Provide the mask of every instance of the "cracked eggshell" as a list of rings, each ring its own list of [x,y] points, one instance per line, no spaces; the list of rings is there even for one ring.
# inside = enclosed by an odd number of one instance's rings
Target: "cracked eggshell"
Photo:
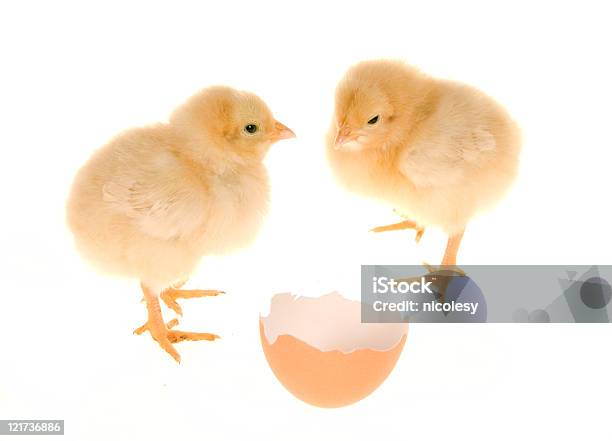
[[[300,297],[290,294],[280,294],[273,297],[269,316],[260,318],[260,334],[263,350],[272,371],[285,388],[302,401],[320,407],[340,407],[354,403],[364,398],[378,388],[392,371],[400,355],[406,340],[408,327],[407,323],[361,323],[361,302],[349,300],[336,293],[331,293],[318,298]]]

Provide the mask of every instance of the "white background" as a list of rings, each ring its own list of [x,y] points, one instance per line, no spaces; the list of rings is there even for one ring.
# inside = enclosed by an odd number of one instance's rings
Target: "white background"
[[[0,182],[1,196],[0,419],[65,418],[67,439],[78,440],[310,439],[611,439],[610,412],[612,357],[610,325],[413,325],[403,355],[391,376],[372,396],[352,406],[335,410],[316,409],[295,399],[273,378],[260,349],[257,319],[274,293],[285,291],[319,295],[335,288],[356,299],[359,263],[438,263],[446,238],[431,229],[417,247],[410,232],[369,235],[368,228],[397,220],[389,208],[342,193],[330,178],[323,156],[323,136],[332,113],[334,86],[349,64],[372,57],[402,57],[432,74],[468,82],[481,88],[506,105],[525,132],[520,178],[509,196],[495,209],[469,225],[458,263],[610,264],[610,99],[610,14],[604,2],[418,2],[303,2],[299,5],[259,1],[158,4],[19,2],[0,5]],[[219,342],[181,343],[182,364],[178,366],[148,337],[131,333],[146,317],[137,283],[100,276],[77,257],[64,224],[64,204],[73,175],[94,149],[125,128],[165,119],[174,106],[201,87],[218,82],[254,91],[267,101],[277,118],[295,130],[297,140],[276,144],[267,159],[273,186],[273,210],[256,246],[232,257],[204,259],[190,286],[228,290],[223,298],[183,301],[182,329],[220,333]]]

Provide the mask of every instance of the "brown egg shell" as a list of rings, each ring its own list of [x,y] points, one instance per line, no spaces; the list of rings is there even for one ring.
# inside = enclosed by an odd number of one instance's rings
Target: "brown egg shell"
[[[322,351],[290,335],[279,335],[274,343],[270,344],[265,334],[263,323],[260,319],[260,337],[265,356],[274,374],[284,387],[300,400],[315,406],[327,408],[341,407],[352,404],[368,396],[380,386],[393,370],[404,346],[407,337],[406,333],[394,346],[387,350],[359,349],[346,353],[339,350]]]

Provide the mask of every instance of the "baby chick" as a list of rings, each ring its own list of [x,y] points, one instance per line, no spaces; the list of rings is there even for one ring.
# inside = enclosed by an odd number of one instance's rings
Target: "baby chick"
[[[457,253],[466,225],[474,215],[500,199],[515,178],[521,144],[519,129],[504,109],[490,97],[470,86],[451,81],[433,78],[402,62],[390,60],[364,61],[350,68],[337,87],[334,119],[327,137],[327,154],[331,167],[339,182],[351,191],[387,202],[408,218],[404,222],[376,228],[376,232],[410,228],[417,229],[417,240],[423,232],[423,226],[438,226],[449,235],[442,265],[455,265]]]
[[[67,204],[67,220],[80,253],[95,266],[108,273],[135,278],[140,281],[148,312],[148,322],[134,332],[140,334],[146,330],[179,363],[181,358],[172,344],[184,340],[214,340],[217,335],[172,330],[177,320],[164,324],[158,297],[180,315],[182,311],[175,299],[218,295],[220,291],[178,289],[194,270],[201,256],[227,253],[245,246],[254,241],[267,211],[269,195],[267,172],[262,162],[272,143],[296,136],[289,128],[275,120],[265,103],[254,94],[219,86],[205,89],[189,99],[172,114],[169,122],[129,130],[119,135],[95,153],[76,175]]]

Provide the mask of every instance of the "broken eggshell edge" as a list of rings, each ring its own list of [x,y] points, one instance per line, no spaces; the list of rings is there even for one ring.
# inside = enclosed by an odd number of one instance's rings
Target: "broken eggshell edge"
[[[406,341],[408,328],[407,323],[361,323],[361,303],[347,299],[334,292],[320,297],[300,297],[290,294],[279,294],[273,297],[269,315],[265,317],[260,316],[260,339],[265,356],[274,374],[284,387],[299,399],[314,406],[330,408],[349,405],[366,397],[379,387],[393,370]]]

